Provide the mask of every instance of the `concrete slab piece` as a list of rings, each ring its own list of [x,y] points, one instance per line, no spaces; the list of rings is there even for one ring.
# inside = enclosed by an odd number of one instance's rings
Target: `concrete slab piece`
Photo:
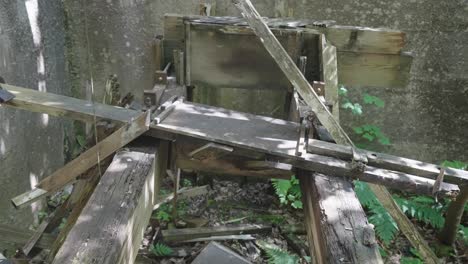
[[[195,259],[191,264],[204,264],[208,263],[225,264],[252,264],[250,262],[238,254],[224,246],[216,242],[209,243]]]

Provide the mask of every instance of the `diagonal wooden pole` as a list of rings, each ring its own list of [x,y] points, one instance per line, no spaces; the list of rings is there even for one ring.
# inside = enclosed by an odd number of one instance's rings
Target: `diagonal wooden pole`
[[[242,15],[247,21],[249,25],[255,33],[260,39],[264,46],[279,66],[294,87],[305,101],[312,109],[322,124],[328,131],[338,144],[347,145],[353,145],[352,142],[336,120],[328,110],[328,109],[320,99],[294,62],[263,20],[252,4],[250,0],[232,0],[236,7],[241,11]],[[382,204],[392,216],[400,228],[415,248],[417,248],[425,259],[427,263],[438,263],[437,258],[421,235],[406,216],[399,208],[394,201],[391,195],[385,187],[372,184],[369,184],[372,190]]]
[[[13,198],[12,202],[15,207],[22,207],[31,203],[53,192],[61,189],[75,180],[78,176],[98,163],[99,159],[103,159],[109,156],[116,151],[126,145],[149,129],[149,112],[147,113],[143,113],[131,122],[125,125],[112,134],[83,153],[75,159],[56,171],[51,175],[45,178],[38,183],[37,187],[32,190]]]

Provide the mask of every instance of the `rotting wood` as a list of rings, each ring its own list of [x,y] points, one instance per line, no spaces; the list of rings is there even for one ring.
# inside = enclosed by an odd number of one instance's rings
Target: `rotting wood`
[[[102,177],[99,184],[83,210],[74,227],[70,232],[61,248],[52,263],[134,263],[143,234],[151,214],[154,202],[154,194],[155,148],[148,148],[146,152],[129,150],[120,152],[116,154],[113,161]]]
[[[305,212],[310,215],[306,224],[311,255],[317,261],[314,263],[383,263],[375,240],[373,228],[369,224],[361,205],[357,199],[351,185],[348,181],[318,174],[315,174],[312,178],[311,172],[300,171],[302,174],[298,175],[301,182]],[[369,241],[366,237],[374,238]]]
[[[17,97],[7,103],[1,105],[35,112],[44,113],[55,116],[71,118],[72,119],[93,123],[95,114],[97,119],[108,119],[114,121],[122,122],[126,123],[130,122],[138,116],[141,112],[124,108],[98,103],[92,103],[82,100],[70,97],[49,93],[45,93],[34,90],[10,85],[2,84],[4,88],[15,95]]]
[[[148,130],[149,113],[143,113],[131,123],[124,126],[94,146],[83,153],[75,159],[68,163],[63,167],[56,171],[51,175],[43,179],[38,183],[37,187],[30,191],[20,195],[12,199],[13,204],[17,207],[22,207],[43,197],[52,192],[59,190],[69,184],[81,174],[92,167],[101,160],[107,157],[139,136]]]
[[[224,236],[215,236],[203,237],[199,238],[191,239],[180,241],[180,243],[189,243],[198,242],[213,241],[217,241],[236,240],[256,240],[254,239],[256,238],[251,235],[228,235]]]
[[[382,28],[373,28],[349,26],[335,25],[328,26],[321,28],[312,25],[308,25],[305,27],[316,29],[323,33],[331,44],[336,47],[338,51],[358,52],[365,53],[400,54],[405,44],[405,32]]]
[[[257,36],[262,40],[263,45],[279,66],[283,72],[297,91],[316,115],[320,122],[324,125],[335,140],[349,141],[346,134],[337,121],[333,116],[328,109],[320,99],[294,62],[273,34],[249,0],[231,0],[239,10]]]
[[[337,143],[345,145],[352,144],[349,138],[325,106],[320,100],[300,71],[276,39],[264,22],[249,0],[231,0],[242,13],[256,34],[261,38],[263,43],[270,54],[275,60],[302,97],[311,108],[319,120]],[[396,204],[388,191],[383,187],[370,184],[370,186],[374,193],[378,190],[383,190],[377,196],[379,200],[384,206],[388,206],[387,210],[392,210],[391,204]],[[410,222],[406,215],[399,210],[393,210],[394,215],[399,217],[394,217],[398,225],[405,226],[405,222]],[[423,250],[428,250],[422,254],[428,257],[435,254],[429,248],[421,247],[416,244],[412,245]],[[412,230],[406,235],[419,234],[414,226],[410,225],[405,227]]]
[[[223,145],[214,143],[211,142],[201,147],[194,150],[188,154],[189,157],[198,160],[203,160],[216,159],[221,157],[233,151],[233,148],[228,146]]]
[[[34,231],[25,230],[24,228],[21,228],[10,225],[0,224],[0,241],[11,243],[22,246],[34,235]],[[54,235],[47,233],[43,233],[37,241],[34,247],[45,249],[49,249],[54,242],[56,238]]]
[[[185,199],[197,196],[203,195],[208,193],[209,189],[209,185],[205,185],[203,186],[199,186],[191,188],[182,188],[177,191],[178,199]],[[157,203],[153,206],[153,210],[157,210],[161,205],[169,202],[173,200],[174,199],[174,195],[173,193],[165,196],[158,196]]]
[[[363,173],[358,173],[353,170],[352,163],[335,158],[307,153],[301,156],[295,155],[298,131],[298,124],[293,122],[270,118],[213,107],[186,102],[177,105],[173,112],[160,124],[151,124],[152,129],[159,129],[178,134],[212,141],[218,143],[265,153],[273,156],[277,161],[290,164],[296,167],[319,172],[325,174],[351,178],[384,185],[412,192],[431,195],[433,187],[434,180],[424,178],[369,166],[366,167]],[[443,182],[440,194],[451,196],[459,190],[457,186]],[[191,163],[185,159],[184,163]],[[183,164],[178,165],[183,168]],[[203,114],[210,113],[210,115]]]
[[[360,149],[360,151],[368,158],[368,165],[394,171],[398,171],[423,177],[425,178],[436,179],[440,172],[441,167],[436,165],[420,161],[377,152]],[[315,154],[338,158],[344,160],[352,160],[352,151],[351,147],[326,142],[314,139],[310,139],[307,148],[308,152]],[[444,168],[444,179],[449,183],[458,184],[462,184],[468,181],[468,174],[462,170],[450,168]]]
[[[269,225],[265,225],[248,224],[244,225],[228,226],[206,227],[195,228],[175,229],[163,230],[162,234],[164,241],[169,242],[182,241],[192,239],[214,236],[238,235],[241,234],[256,234],[260,233],[271,232],[273,226]]]
[[[68,216],[65,224],[60,231],[58,236],[50,248],[49,256],[48,254],[47,258],[47,262],[51,263],[67,237],[67,236],[74,226],[83,209],[87,203],[100,179],[100,177],[95,176],[89,178],[85,180],[83,187],[80,192],[74,204],[71,212]],[[98,174],[97,167],[93,172],[96,176]]]
[[[51,219],[54,217],[54,213],[53,213],[44,219],[42,221],[35,231],[34,232],[34,233],[22,248],[22,250],[25,255],[29,255],[30,252],[43,234],[49,224]]]

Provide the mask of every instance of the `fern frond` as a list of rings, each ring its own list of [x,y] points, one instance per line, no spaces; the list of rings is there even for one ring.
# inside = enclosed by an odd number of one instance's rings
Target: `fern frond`
[[[435,200],[429,197],[419,196],[414,197],[406,199],[398,196],[393,196],[396,202],[405,214],[420,221],[430,225],[438,229],[443,227],[445,220],[443,216],[443,206],[437,204]]]
[[[368,218],[370,223],[374,225],[376,234],[383,243],[387,245],[394,239],[398,231],[398,227],[396,223],[390,215],[381,204],[375,205],[370,209],[372,215]]]
[[[166,245],[161,243],[157,243],[156,245],[152,245],[150,249],[150,250],[154,255],[159,256],[166,256],[170,255],[173,251],[170,247]]]
[[[271,264],[295,264],[299,263],[300,258],[296,255],[291,254],[288,252],[284,250],[282,250],[278,247],[276,245],[270,244],[264,241],[260,240],[259,239],[256,243],[266,254],[268,258],[268,263]]]

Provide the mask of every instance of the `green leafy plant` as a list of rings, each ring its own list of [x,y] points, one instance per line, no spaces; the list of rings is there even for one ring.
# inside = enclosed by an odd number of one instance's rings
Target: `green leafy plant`
[[[362,138],[363,138],[370,142],[377,142],[385,146],[390,145],[390,139],[383,133],[379,127],[374,125],[368,124],[364,124],[359,126],[353,127],[353,131]],[[363,114],[363,108],[361,104],[352,102],[349,98],[348,94],[348,90],[342,86],[339,90],[339,94],[341,97],[342,103],[341,108],[348,110],[354,115],[359,116]],[[364,104],[373,105],[379,108],[383,108],[385,106],[385,102],[381,99],[375,96],[373,96],[365,92],[362,99]],[[360,144],[360,146],[366,146],[361,144]]]
[[[434,198],[425,196],[421,196],[403,197],[396,195],[392,196],[396,202],[404,213],[413,218],[430,225],[434,228],[439,229],[443,227],[444,223],[443,211],[445,207],[440,203],[436,202]]]
[[[281,249],[275,245],[269,244],[264,241],[258,241],[257,243],[260,247],[265,253],[268,259],[268,263],[271,264],[298,264],[300,260],[300,259],[297,255],[293,254],[291,254],[287,251]]]
[[[279,198],[281,204],[287,205],[291,205],[294,209],[302,209],[303,205],[301,200],[302,196],[301,189],[300,190],[299,180],[293,175],[290,180],[278,179],[272,179],[271,181],[276,193]]]
[[[423,264],[425,263],[421,260],[423,259],[421,255],[419,253],[415,248],[411,248],[410,251],[411,252],[413,256],[411,257],[402,257],[400,260],[400,264]]]
[[[369,214],[368,219],[370,223],[374,225],[375,230],[376,234],[381,241],[387,246],[395,237],[398,231],[398,227],[396,223],[393,219],[377,199],[366,183],[359,181],[355,181],[355,191],[358,198],[362,205],[368,210]]]
[[[152,253],[156,256],[166,256],[170,255],[173,251],[170,247],[162,243],[159,243],[151,245],[150,249],[151,253]]]

